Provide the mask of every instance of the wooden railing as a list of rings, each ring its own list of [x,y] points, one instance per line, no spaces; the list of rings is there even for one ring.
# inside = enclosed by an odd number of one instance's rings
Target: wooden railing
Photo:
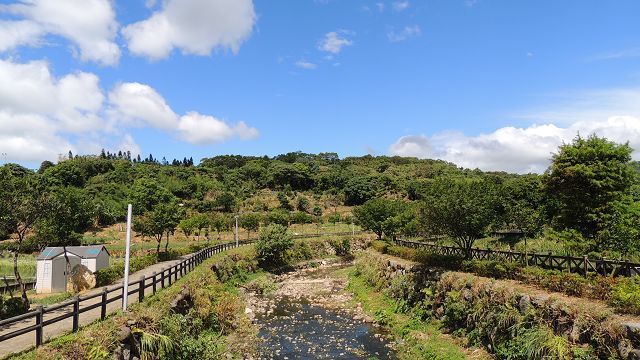
[[[526,253],[514,251],[502,251],[474,248],[467,250],[459,247],[439,245],[437,244],[398,239],[394,240],[397,245],[418,249],[425,249],[431,252],[442,255],[465,257],[472,259],[483,260],[493,260],[509,262],[518,262],[524,265],[571,272],[586,276],[590,274],[596,274],[606,276],[633,276],[640,275],[640,264],[631,262],[627,260],[589,259],[586,255],[582,257],[576,257],[565,255],[555,255],[551,252],[546,254],[540,253]]]
[[[46,326],[52,325],[68,318],[72,318],[72,331],[78,331],[81,314],[98,308],[101,310],[100,318],[104,320],[107,315],[107,304],[123,300],[123,284],[112,288],[105,287],[100,293],[84,296],[77,296],[72,299],[47,307],[40,307],[24,314],[0,321],[0,330],[16,325],[27,320],[34,319],[34,325],[26,326],[7,333],[0,334],[0,342],[8,340],[28,333],[35,332],[35,345],[40,346],[43,342],[43,333]],[[145,298],[145,291],[151,287],[151,294],[155,294],[160,289],[170,286],[181,277],[190,272],[197,266],[207,259],[216,254],[236,247],[236,242],[231,242],[213,246],[199,251],[176,264],[149,277],[143,277],[136,281],[130,282],[128,296],[137,294],[139,303]],[[239,241],[238,246],[246,245],[255,242],[254,240]],[[59,314],[54,314],[60,310],[69,308],[73,309]],[[56,315],[51,318],[45,319],[46,314]],[[100,299],[97,303],[94,299]],[[83,305],[89,302],[92,304]]]
[[[123,285],[111,287],[105,287],[100,293],[84,296],[77,296],[72,299],[50,306],[37,308],[24,314],[0,321],[0,331],[18,325],[26,320],[33,319],[35,324],[21,327],[13,331],[0,334],[0,342],[8,340],[28,333],[35,332],[35,346],[40,346],[44,340],[44,328],[69,318],[73,318],[71,331],[78,331],[81,314],[96,309],[100,308],[100,319],[104,320],[107,315],[107,305],[117,301],[122,301],[124,293]],[[190,272],[197,266],[207,259],[216,254],[236,247],[236,242],[231,242],[213,246],[199,251],[171,267],[149,277],[143,277],[139,280],[129,283],[129,295],[137,295],[139,303],[144,300],[146,290],[151,288],[151,295],[155,294],[158,290],[170,286],[181,277]],[[303,234],[292,236],[296,239],[309,238],[325,236],[339,236],[352,235],[354,232],[341,232],[339,233]],[[254,243],[256,239],[238,241],[238,246]],[[62,309],[72,309],[58,314]],[[44,317],[48,314],[55,317],[49,318]]]

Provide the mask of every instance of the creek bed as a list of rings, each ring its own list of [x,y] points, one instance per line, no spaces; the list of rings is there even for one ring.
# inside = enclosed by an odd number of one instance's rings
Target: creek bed
[[[335,305],[334,299],[345,298],[344,286],[336,286],[336,279],[327,279],[326,286],[318,280],[327,276],[327,268],[288,275],[280,284],[280,289],[288,289],[268,296],[258,296],[255,301],[269,303],[268,311],[256,311],[254,322],[260,329],[258,335],[262,340],[259,359],[392,359],[396,358],[388,339],[388,334],[378,327],[363,321],[351,311],[342,310],[335,306],[322,306],[328,303]],[[287,295],[290,291],[297,292],[295,296]]]

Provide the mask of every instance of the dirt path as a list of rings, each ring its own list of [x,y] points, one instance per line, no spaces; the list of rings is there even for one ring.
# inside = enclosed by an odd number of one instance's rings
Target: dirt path
[[[8,356],[31,348],[35,346],[35,332],[28,333],[5,341],[0,342],[0,357],[4,358]],[[170,261],[158,263],[141,270],[134,273],[130,274],[130,283],[137,281],[143,277],[150,277],[154,272],[158,273],[178,263],[184,259],[191,257],[193,255],[187,255],[178,259]],[[73,326],[73,318],[69,318],[45,327],[43,333],[45,342],[59,336],[71,331]],[[100,318],[102,309],[98,308],[80,314],[79,319],[79,325],[82,327]],[[9,326],[0,328],[0,334],[4,334],[18,330],[35,324],[35,317]],[[69,306],[47,314],[44,317],[44,321],[51,319],[73,310],[72,304]],[[107,305],[107,313],[110,314],[120,310],[122,306],[122,301],[116,301]],[[82,302],[83,307],[101,302],[100,297]],[[82,294],[83,296],[96,294],[102,292],[102,288],[94,289]],[[130,295],[127,302],[131,304],[138,301],[138,296],[134,295]],[[111,289],[123,284],[123,279],[120,279],[117,284],[107,287]],[[153,289],[150,286],[145,292],[145,296],[152,293]],[[110,297],[117,296],[113,293]]]

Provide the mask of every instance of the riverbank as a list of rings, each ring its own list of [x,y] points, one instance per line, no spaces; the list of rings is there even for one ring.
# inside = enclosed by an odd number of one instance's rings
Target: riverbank
[[[335,259],[317,262],[318,266],[305,268],[281,275],[263,274],[248,284],[243,292],[247,307],[244,311],[258,328],[258,337],[262,342],[259,347],[266,350],[259,352],[259,358],[311,358],[374,359],[430,359],[439,360],[474,359],[491,359],[483,349],[465,349],[464,340],[444,334],[436,324],[421,320],[418,314],[399,311],[396,303],[367,284],[365,279],[358,275],[352,262],[343,262]]]

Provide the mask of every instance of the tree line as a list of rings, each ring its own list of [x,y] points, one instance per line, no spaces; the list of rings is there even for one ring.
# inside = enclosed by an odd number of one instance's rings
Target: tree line
[[[614,257],[637,255],[640,251],[640,183],[638,179],[638,163],[631,160],[632,149],[626,144],[618,144],[596,136],[585,138],[577,137],[571,143],[562,145],[552,157],[551,166],[541,175],[504,176],[494,173],[483,173],[447,176],[419,180],[411,185],[409,196],[412,200],[383,198],[373,199],[354,209],[355,218],[363,227],[376,233],[379,238],[385,235],[392,238],[400,234],[407,236],[424,236],[445,235],[468,253],[475,241],[497,230],[515,231],[526,237],[536,237],[546,230],[546,235],[562,243],[567,252]]]

